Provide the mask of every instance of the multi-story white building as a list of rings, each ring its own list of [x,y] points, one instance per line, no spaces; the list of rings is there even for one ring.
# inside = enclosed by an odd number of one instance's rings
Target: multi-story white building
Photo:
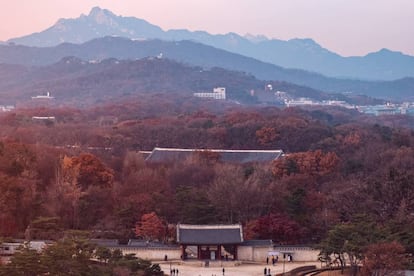
[[[213,89],[213,92],[201,92],[192,94],[196,97],[207,98],[212,98],[218,100],[225,100],[226,98],[226,88],[224,87],[218,87]]]
[[[306,98],[299,98],[297,99],[285,100],[285,105],[288,107],[298,106],[309,105],[320,105],[321,103],[317,101],[313,101],[312,99]]]

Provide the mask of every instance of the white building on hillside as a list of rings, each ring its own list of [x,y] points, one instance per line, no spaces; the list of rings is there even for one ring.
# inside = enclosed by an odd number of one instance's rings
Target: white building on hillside
[[[196,97],[207,98],[212,98],[218,100],[225,100],[226,98],[226,88],[224,87],[218,87],[213,89],[213,92],[201,92],[192,94]]]
[[[0,105],[0,111],[4,112],[8,112],[11,111],[15,109],[15,106],[11,105]]]
[[[46,95],[42,95],[32,96],[32,100],[46,100],[44,99],[49,100],[54,99],[53,95],[52,97],[49,91],[48,93],[47,91]]]

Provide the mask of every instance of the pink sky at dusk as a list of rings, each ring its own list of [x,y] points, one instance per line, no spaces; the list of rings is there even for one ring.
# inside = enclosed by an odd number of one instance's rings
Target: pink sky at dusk
[[[354,55],[362,55],[385,48],[414,55],[414,0],[408,0],[69,0],[1,0],[0,18],[0,40],[5,41],[10,38],[17,37],[41,31],[53,25],[60,18],[76,18],[82,14],[88,14],[92,7],[97,6],[110,10],[117,15],[138,17],[159,26],[165,30],[176,29],[203,30],[213,34],[233,32],[243,35],[247,33],[285,40],[293,38],[311,38],[326,48],[345,56]]]

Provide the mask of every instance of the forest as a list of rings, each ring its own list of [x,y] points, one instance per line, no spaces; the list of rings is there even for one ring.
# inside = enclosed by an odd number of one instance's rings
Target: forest
[[[179,223],[199,224],[242,223],[245,239],[271,239],[277,244],[307,244],[320,248],[322,253],[347,253],[354,257],[355,264],[386,247],[397,256],[404,256],[402,266],[411,266],[414,247],[414,118],[407,116],[390,116],[376,117],[360,114],[356,111],[337,108],[279,108],[267,106],[247,106],[184,97],[179,99],[173,94],[153,94],[120,101],[105,102],[86,109],[33,107],[3,113],[0,117],[0,237],[59,240],[69,230],[86,230],[91,238],[115,238],[125,241],[131,238],[175,242],[174,224]],[[191,148],[198,149],[275,149],[284,151],[285,156],[270,163],[225,163],[207,154],[173,163],[147,163],[139,151],[150,151],[155,147]],[[31,116],[55,116],[55,120],[35,122]]]

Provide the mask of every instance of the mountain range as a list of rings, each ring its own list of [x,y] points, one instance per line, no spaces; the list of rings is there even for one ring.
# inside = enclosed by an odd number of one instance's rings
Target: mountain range
[[[408,78],[392,81],[372,81],[350,80],[334,78],[329,78],[319,74],[297,69],[288,69],[269,63],[264,62],[192,41],[133,40],[119,37],[105,37],[92,40],[82,44],[65,43],[52,47],[32,47],[17,45],[0,45],[0,63],[15,64],[30,66],[43,66],[55,63],[65,57],[72,56],[88,61],[99,61],[110,58],[135,60],[144,58],[160,56],[194,66],[199,66],[205,69],[216,67],[243,72],[252,75],[260,80],[272,81],[271,80],[288,82],[330,93],[344,93],[350,95],[366,95],[371,97],[397,101],[408,100],[414,100],[414,78]]]
[[[414,77],[414,57],[385,49],[359,57],[343,57],[322,47],[311,39],[293,39],[286,41],[275,39],[268,39],[262,36],[243,36],[233,33],[221,35],[213,35],[203,31],[173,30],[164,31],[159,27],[144,20],[133,17],[117,16],[108,10],[95,7],[87,14],[74,19],[61,19],[55,24],[46,30],[21,37],[10,39],[8,43],[30,46],[45,47],[52,47],[66,42],[79,44],[94,39],[106,36],[119,36],[137,40],[157,39],[171,41],[190,40],[249,57],[268,63],[288,68],[293,68],[306,70],[337,78],[347,78],[365,80],[394,80],[406,77]]]

